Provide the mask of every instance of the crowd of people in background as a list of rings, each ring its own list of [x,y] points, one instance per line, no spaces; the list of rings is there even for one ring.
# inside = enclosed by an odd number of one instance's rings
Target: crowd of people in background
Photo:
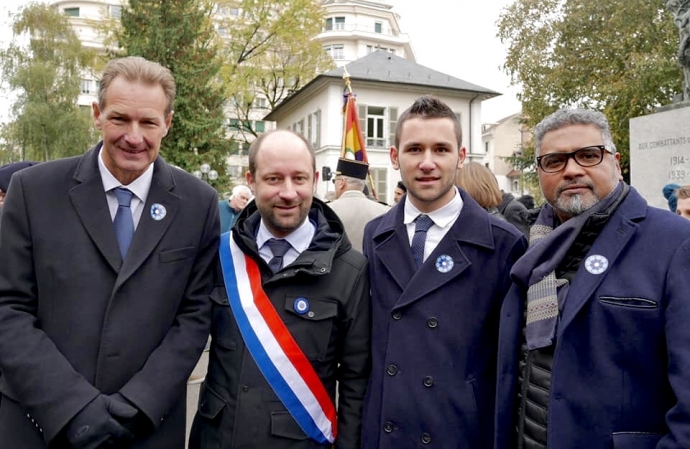
[[[176,86],[170,70],[138,56],[111,60],[104,69],[92,115],[102,139],[81,156],[43,163],[23,162],[0,166],[0,447],[24,449],[182,449],[185,444],[185,386],[210,334],[209,361],[189,439],[190,449],[278,448],[399,449],[426,447],[482,449],[533,449],[690,448],[690,300],[690,186],[668,184],[662,191],[671,212],[652,207],[622,177],[619,156],[605,115],[588,109],[561,109],[544,118],[535,129],[536,168],[543,204],[502,191],[492,171],[466,159],[461,122],[450,107],[430,94],[418,98],[398,117],[389,162],[400,175],[391,206],[379,203],[367,187],[368,163],[341,158],[335,171],[333,200],[326,203],[314,195],[319,178],[312,143],[290,129],[262,133],[251,143],[246,180],[222,201],[210,185],[166,163],[159,155],[160,144],[172,125]]]

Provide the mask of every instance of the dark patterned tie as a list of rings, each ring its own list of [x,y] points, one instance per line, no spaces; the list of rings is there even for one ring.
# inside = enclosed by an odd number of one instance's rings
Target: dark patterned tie
[[[273,257],[269,262],[269,267],[273,273],[278,272],[283,266],[283,257],[291,247],[290,243],[286,240],[282,239],[278,239],[270,238],[266,243],[272,251]]]
[[[415,220],[415,231],[411,245],[411,249],[416,267],[418,268],[422,265],[424,258],[424,251],[427,232],[432,225],[434,224],[432,219],[427,215],[420,214]]]
[[[113,222],[120,251],[123,260],[124,260],[132,240],[134,232],[134,223],[132,213],[130,206],[133,194],[130,190],[122,187],[117,187],[113,191],[118,201],[118,208]]]

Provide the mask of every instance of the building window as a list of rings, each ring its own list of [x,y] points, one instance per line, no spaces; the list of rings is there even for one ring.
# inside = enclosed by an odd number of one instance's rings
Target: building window
[[[489,143],[487,140],[485,143],[485,153],[488,153],[489,151]]]
[[[388,170],[385,168],[371,168],[370,166],[369,171],[371,175],[374,187],[379,200],[386,200],[387,192],[388,191],[387,174]]]
[[[371,147],[384,148],[385,146],[384,128],[385,112],[385,108],[370,106],[367,109],[367,129],[366,134],[367,138],[366,143],[367,147]]]
[[[382,22],[375,22],[374,31],[376,33],[382,34],[382,29],[383,25]]]
[[[263,121],[255,121],[254,124],[254,131],[258,133],[266,131],[265,130],[265,122]]]
[[[327,18],[325,22],[325,29],[326,31],[337,30],[344,30],[345,21],[345,17],[336,17],[334,18]]]
[[[80,87],[82,95],[83,94],[94,94],[96,93],[96,89],[94,89],[94,84],[92,80],[82,79],[80,83]]]
[[[326,52],[332,59],[337,60],[345,58],[344,53],[344,44],[335,44],[333,45],[327,45],[323,47]]]
[[[266,98],[262,97],[255,97],[253,103],[253,107],[256,109],[268,109],[268,101]]]
[[[366,54],[369,54],[373,52],[374,51],[374,47],[371,45],[367,45],[366,48]]]
[[[231,130],[239,130],[240,128],[240,121],[237,119],[232,118],[228,120],[228,128]]]
[[[120,19],[121,17],[122,10],[122,6],[120,5],[109,5],[109,16],[115,19]]]
[[[64,14],[70,17],[79,17],[80,11],[81,10],[77,7],[75,8],[64,8]]]

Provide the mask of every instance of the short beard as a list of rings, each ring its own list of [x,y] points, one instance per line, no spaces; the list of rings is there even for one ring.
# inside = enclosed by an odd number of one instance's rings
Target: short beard
[[[557,199],[553,207],[569,217],[573,217],[582,213],[596,205],[601,200],[595,195],[591,195],[585,200],[581,194],[573,195],[566,197],[560,195]]]

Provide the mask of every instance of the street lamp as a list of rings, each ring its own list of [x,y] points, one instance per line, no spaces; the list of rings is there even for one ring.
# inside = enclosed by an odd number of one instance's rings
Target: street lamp
[[[209,181],[214,181],[218,179],[219,175],[217,171],[211,168],[211,166],[207,163],[202,163],[198,170],[193,171],[192,174],[196,177],[209,183]],[[198,155],[198,150],[196,147],[192,149],[196,157]]]
[[[195,170],[192,174],[198,178],[207,182],[211,181],[215,181],[219,176],[218,172],[212,168],[208,163],[202,163],[198,170]]]

